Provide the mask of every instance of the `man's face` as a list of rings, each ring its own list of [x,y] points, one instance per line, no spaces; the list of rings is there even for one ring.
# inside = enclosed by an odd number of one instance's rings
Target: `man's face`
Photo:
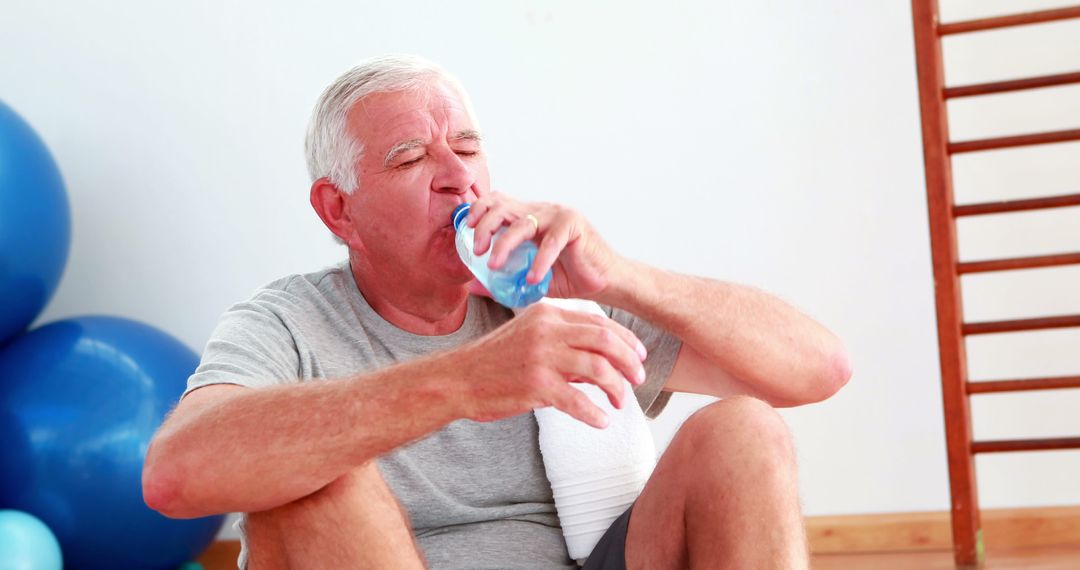
[[[450,223],[452,210],[461,203],[474,201],[490,191],[490,176],[474,122],[457,90],[440,82],[434,82],[423,91],[380,93],[367,96],[352,109],[349,116],[349,132],[364,144],[363,155],[358,165],[358,190],[346,198],[346,205],[355,223],[348,244],[373,267],[394,272],[403,279],[464,283],[472,276],[458,258],[454,246],[454,231]]]

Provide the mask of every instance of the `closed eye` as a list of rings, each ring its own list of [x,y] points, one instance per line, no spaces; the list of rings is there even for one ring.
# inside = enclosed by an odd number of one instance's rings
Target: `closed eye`
[[[404,169],[412,166],[416,164],[423,159],[423,156],[418,157],[402,163],[395,167],[399,169]]]

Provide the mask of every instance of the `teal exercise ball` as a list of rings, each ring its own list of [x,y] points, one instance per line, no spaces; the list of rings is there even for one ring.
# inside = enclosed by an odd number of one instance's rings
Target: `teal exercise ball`
[[[0,349],[0,505],[31,513],[47,524],[60,543],[67,569],[174,569],[195,558],[210,544],[222,524],[222,516],[185,520],[169,519],[148,508],[142,499],[141,474],[149,442],[169,410],[176,404],[198,363],[198,355],[175,338],[151,326],[124,318],[93,316],[61,320],[30,331]]]
[[[48,527],[41,521],[30,514],[13,510],[0,510],[0,570],[62,570],[63,566],[59,543]]]
[[[37,317],[55,291],[67,261],[70,239],[70,217],[68,199],[60,173],[47,147],[27,122],[8,106],[0,101],[0,345],[21,332]]]

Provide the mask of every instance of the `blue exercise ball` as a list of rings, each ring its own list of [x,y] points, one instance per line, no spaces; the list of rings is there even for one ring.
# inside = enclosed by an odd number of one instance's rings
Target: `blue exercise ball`
[[[60,547],[56,538],[44,523],[30,514],[13,510],[0,510],[0,568],[7,570],[62,570],[63,566]]]
[[[0,345],[23,331],[39,314],[55,291],[66,264],[70,241],[70,217],[68,201],[61,175],[47,147],[25,120],[0,100]]]
[[[175,338],[148,325],[123,318],[92,316],[58,321],[26,333],[0,350],[0,505],[31,513],[46,523],[59,540],[67,569],[106,568],[173,569],[197,557],[210,544],[222,524],[222,516],[173,521],[149,509],[143,501],[140,476],[150,439],[185,388],[187,378],[197,366],[198,356]]]

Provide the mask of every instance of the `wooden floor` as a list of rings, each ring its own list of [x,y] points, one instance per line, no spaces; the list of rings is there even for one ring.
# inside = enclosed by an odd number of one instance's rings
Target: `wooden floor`
[[[819,555],[813,556],[812,569],[820,570],[954,570],[951,552],[909,552],[862,554],[839,554]],[[1048,546],[1032,548],[1020,548],[988,551],[984,570],[1080,570],[1080,545]]]
[[[935,552],[908,552],[861,554],[831,554],[813,556],[812,570],[954,570],[951,553],[946,551]],[[984,570],[1080,570],[1080,544],[1075,545],[1006,549],[988,552]],[[218,570],[235,569],[239,545],[236,541],[222,541],[214,544],[200,560],[206,570]]]

